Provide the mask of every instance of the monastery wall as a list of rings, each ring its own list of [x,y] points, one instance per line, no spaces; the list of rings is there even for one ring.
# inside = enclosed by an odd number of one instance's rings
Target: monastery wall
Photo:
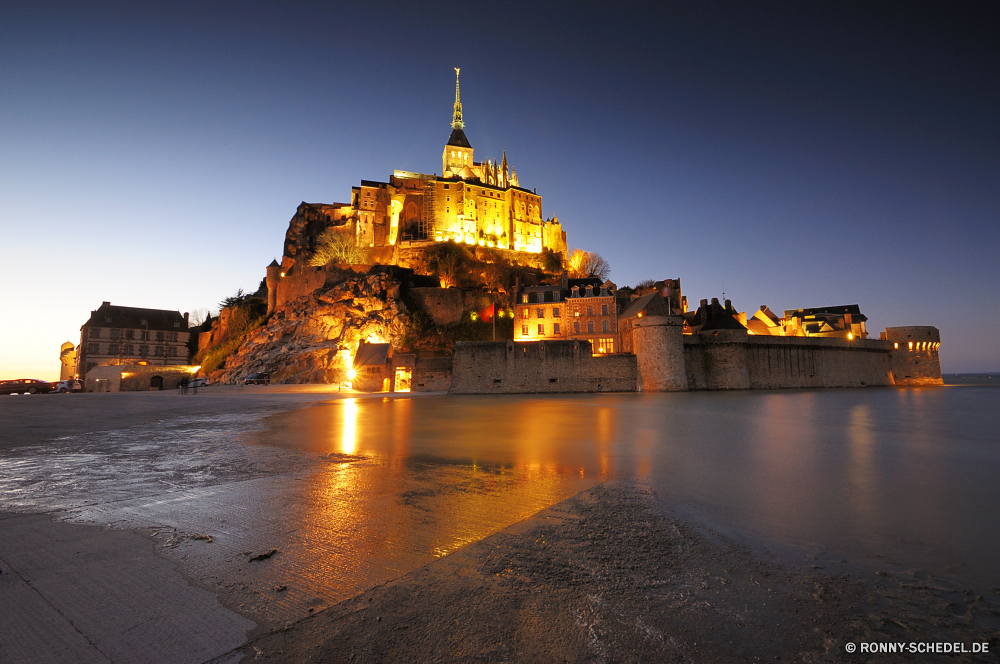
[[[486,394],[600,392],[633,392],[637,390],[637,365],[635,356],[623,354],[593,357],[589,342],[578,341],[504,342],[458,342],[454,345],[451,393]]]

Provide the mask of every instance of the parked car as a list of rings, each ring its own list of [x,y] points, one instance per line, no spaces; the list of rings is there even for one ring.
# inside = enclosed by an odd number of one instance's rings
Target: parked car
[[[250,373],[245,379],[244,384],[248,385],[252,384],[257,385],[267,385],[270,381],[269,373]]]
[[[204,387],[209,385],[211,383],[207,377],[200,377],[192,379],[188,382],[188,387],[191,388]]]
[[[41,393],[43,394],[51,392],[55,387],[52,383],[35,379],[17,379],[0,382],[0,394],[32,394]]]
[[[71,379],[64,381],[60,381],[54,385],[54,391],[58,393],[79,392],[83,391],[83,382],[75,379]]]

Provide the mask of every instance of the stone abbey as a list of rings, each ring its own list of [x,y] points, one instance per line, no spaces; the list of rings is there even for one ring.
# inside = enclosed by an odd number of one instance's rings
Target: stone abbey
[[[448,241],[527,254],[537,254],[547,249],[565,258],[567,250],[566,237],[558,218],[543,218],[542,196],[534,190],[520,186],[518,175],[510,166],[505,151],[499,161],[489,159],[475,160],[474,149],[465,133],[457,67],[456,86],[450,136],[443,150],[441,175],[395,170],[388,181],[361,180],[360,185],[352,187],[350,203],[316,204],[302,203],[291,221],[286,237],[283,268],[290,268],[297,258],[314,251],[317,236],[331,226],[340,227],[354,235],[359,246],[375,249],[381,262],[398,262],[390,254],[394,248],[417,249]]]

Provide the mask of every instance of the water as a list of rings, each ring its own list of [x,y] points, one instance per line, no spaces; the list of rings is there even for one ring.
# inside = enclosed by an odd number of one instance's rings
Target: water
[[[299,450],[360,455],[386,459],[411,459],[529,470],[600,480],[631,475],[648,481],[669,508],[707,521],[720,530],[777,548],[827,549],[860,559],[884,558],[938,572],[951,572],[995,587],[1000,581],[997,566],[1000,548],[1000,522],[993,512],[1000,503],[1000,438],[996,427],[1000,388],[969,387],[617,395],[495,396],[456,396],[393,400],[362,400],[334,403],[274,417],[270,440]]]
[[[713,392],[652,394],[371,397],[338,399],[276,414],[237,397],[212,413],[178,415],[175,408],[161,420],[56,438],[0,451],[0,510],[54,513],[61,519],[157,533],[164,553],[192,578],[227,595],[226,602],[261,624],[279,626],[395,578],[505,528],[604,480],[633,477],[649,485],[667,510],[801,563],[820,552],[861,564],[895,563],[978,587],[1000,587],[1000,522],[993,513],[1000,500],[1000,440],[996,428],[1000,389],[994,383],[939,388]],[[30,403],[57,416],[76,401],[51,399]],[[251,552],[279,550],[266,564],[247,563]],[[123,409],[150,395],[115,395]],[[164,407],[183,397],[163,396]]]

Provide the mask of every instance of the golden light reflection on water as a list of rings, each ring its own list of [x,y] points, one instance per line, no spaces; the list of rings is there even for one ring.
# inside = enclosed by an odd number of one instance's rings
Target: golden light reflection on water
[[[288,548],[286,559],[321,597],[324,588],[331,600],[357,593],[479,540],[590,487],[611,472],[611,449],[615,436],[615,417],[611,409],[575,411],[560,404],[541,402],[518,404],[515,417],[497,417],[496,409],[482,400],[463,405],[461,418],[448,408],[455,402],[423,398],[416,404],[409,398],[380,399],[347,399],[278,416],[274,423],[287,434],[272,437],[328,460],[301,483],[301,496],[292,500],[298,549]],[[602,442],[603,453],[581,453],[578,446],[581,436],[592,436],[595,431]],[[355,458],[346,462],[340,455],[350,455]]]
[[[355,398],[343,399],[343,413],[342,417],[343,421],[341,444],[341,452],[345,454],[354,455],[357,449],[357,428],[358,406]]]

